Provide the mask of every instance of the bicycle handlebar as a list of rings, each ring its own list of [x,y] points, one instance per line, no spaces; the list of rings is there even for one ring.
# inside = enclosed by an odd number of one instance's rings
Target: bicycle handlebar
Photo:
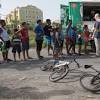
[[[98,73],[100,73],[100,71],[96,70],[93,66],[92,68],[93,65],[84,65],[85,70],[86,69],[91,68],[92,69]]]

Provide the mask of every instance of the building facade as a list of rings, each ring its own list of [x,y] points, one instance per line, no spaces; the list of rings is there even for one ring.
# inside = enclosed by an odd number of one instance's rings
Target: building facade
[[[23,22],[26,22],[30,24],[30,25],[35,24],[38,19],[44,20],[43,19],[43,12],[41,10],[34,6],[30,5],[29,5],[25,7],[18,7],[14,9],[11,13],[6,16],[6,21],[7,25],[13,25],[14,26],[19,25]]]

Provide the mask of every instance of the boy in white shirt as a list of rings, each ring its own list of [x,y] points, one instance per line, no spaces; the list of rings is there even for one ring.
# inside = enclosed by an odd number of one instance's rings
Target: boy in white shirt
[[[6,29],[5,28],[6,25],[5,20],[0,20],[0,38],[4,41],[4,45],[5,45],[2,52],[3,58],[4,61],[8,61],[8,51],[10,47],[10,41],[9,36]]]

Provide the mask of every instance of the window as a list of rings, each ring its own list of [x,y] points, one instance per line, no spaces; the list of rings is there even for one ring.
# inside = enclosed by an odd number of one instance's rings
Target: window
[[[100,3],[85,3],[83,6],[83,20],[86,21],[95,21],[94,17],[96,13],[100,13]]]

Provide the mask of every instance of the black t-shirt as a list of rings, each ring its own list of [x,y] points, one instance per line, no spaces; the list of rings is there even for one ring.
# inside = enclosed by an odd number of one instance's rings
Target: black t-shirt
[[[45,25],[44,29],[44,33],[46,36],[50,36],[50,34],[52,30],[52,26],[51,25],[49,26],[50,25]]]

